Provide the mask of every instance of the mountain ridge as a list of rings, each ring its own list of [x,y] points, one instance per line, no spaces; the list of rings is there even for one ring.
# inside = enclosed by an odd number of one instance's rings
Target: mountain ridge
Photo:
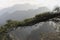
[[[49,11],[49,9],[45,7],[40,7],[41,8],[33,9],[33,7],[31,9],[30,6],[27,5],[27,6],[25,5],[23,7],[25,6],[25,9],[23,8],[24,10],[19,10],[20,8],[18,9],[19,5],[18,5],[18,7],[15,7],[16,5],[12,7],[6,8],[2,10],[2,11],[0,12],[2,15],[0,16],[0,24],[4,24],[8,20],[12,19],[12,20],[23,20],[28,18],[34,17],[35,15],[43,12],[46,12]],[[29,9],[28,10],[25,10],[27,7],[28,6]],[[15,7],[15,8],[14,7]],[[17,10],[18,9],[18,10]]]

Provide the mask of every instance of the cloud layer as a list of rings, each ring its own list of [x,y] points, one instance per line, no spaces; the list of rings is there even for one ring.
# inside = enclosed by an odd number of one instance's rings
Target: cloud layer
[[[17,4],[23,4],[28,3],[32,5],[43,6],[45,6],[49,8],[53,8],[55,5],[59,5],[60,3],[59,1],[60,1],[60,0],[4,0],[0,0],[0,9],[3,8],[11,6]]]

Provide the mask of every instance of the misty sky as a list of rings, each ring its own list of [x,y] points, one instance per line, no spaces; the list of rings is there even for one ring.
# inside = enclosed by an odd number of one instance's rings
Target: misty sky
[[[12,6],[16,4],[23,4],[28,3],[32,5],[35,5],[39,7],[40,5],[40,7],[45,6],[51,9],[56,5],[58,6],[60,4],[60,0],[0,0],[0,9]]]

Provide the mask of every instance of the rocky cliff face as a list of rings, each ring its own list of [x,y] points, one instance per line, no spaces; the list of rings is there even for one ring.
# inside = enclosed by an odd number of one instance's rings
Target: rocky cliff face
[[[31,26],[30,26],[23,28],[18,28],[10,33],[10,35],[12,35],[14,39],[15,40],[29,40],[27,39],[36,40],[40,40],[39,36],[41,32],[58,32],[55,30],[58,30],[54,28],[56,28],[55,25],[57,24],[51,21],[48,22],[42,22],[38,24]]]

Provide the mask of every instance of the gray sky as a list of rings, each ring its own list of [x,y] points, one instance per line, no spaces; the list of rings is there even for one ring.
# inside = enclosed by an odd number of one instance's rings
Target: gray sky
[[[28,3],[32,5],[35,5],[39,7],[45,6],[51,9],[56,5],[59,5],[60,4],[60,0],[0,0],[0,9],[12,6],[16,4],[23,4]]]

